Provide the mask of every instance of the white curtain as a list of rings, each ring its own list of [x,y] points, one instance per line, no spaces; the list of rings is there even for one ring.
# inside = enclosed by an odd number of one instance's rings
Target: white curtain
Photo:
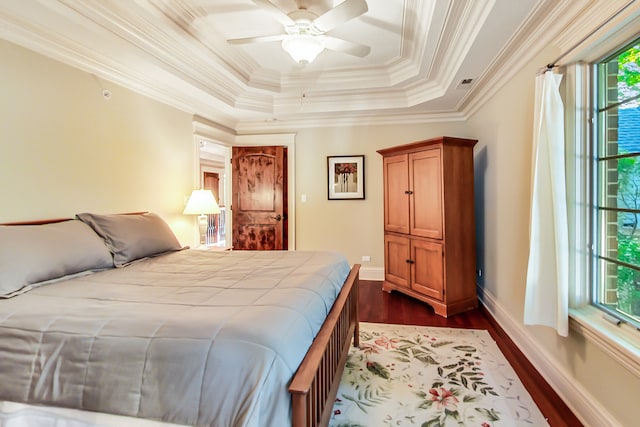
[[[567,208],[565,171],[564,110],[559,88],[563,76],[549,71],[536,77],[533,146],[532,192],[531,205],[529,257],[526,284],[524,315],[524,323],[531,325],[543,325],[555,328],[560,336],[568,336],[569,266],[569,254]]]

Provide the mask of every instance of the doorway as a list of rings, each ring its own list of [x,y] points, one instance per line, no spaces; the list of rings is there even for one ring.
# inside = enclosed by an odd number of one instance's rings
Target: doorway
[[[220,209],[220,213],[208,215],[206,232],[204,238],[206,247],[218,247],[225,248],[230,247],[230,240],[228,237],[228,192],[230,169],[226,167],[230,158],[230,149],[225,146],[211,142],[199,139],[197,144],[198,150],[198,161],[197,168],[198,174],[196,187],[206,189],[211,191]]]
[[[216,201],[220,209],[220,213],[208,214],[208,218],[207,229],[205,235],[205,246],[215,246],[226,247],[226,207],[224,201],[219,195],[223,193],[224,187],[221,185],[223,180],[218,172],[213,172],[203,171],[202,182],[203,180],[203,188],[212,192]]]
[[[287,148],[282,146],[257,146],[255,147],[232,147],[232,220],[233,224],[232,239],[232,248],[238,250],[288,250],[288,195]]]
[[[200,117],[195,116],[193,121],[196,128],[194,135],[197,153],[197,187],[204,185],[202,171],[218,172],[221,180],[220,186],[219,203],[225,206],[224,225],[226,235],[225,248],[231,248],[231,232],[233,225],[231,210],[232,202],[231,198],[232,186],[231,147],[281,146],[286,148],[287,154],[286,170],[288,179],[286,183],[287,193],[287,198],[285,202],[287,208],[286,233],[288,250],[296,250],[296,239],[295,220],[296,216],[295,195],[295,133],[236,135],[221,133],[220,129],[210,122]]]

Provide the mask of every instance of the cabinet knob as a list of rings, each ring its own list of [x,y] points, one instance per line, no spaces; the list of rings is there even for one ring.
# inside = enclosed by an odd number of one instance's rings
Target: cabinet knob
[[[409,264],[414,264],[415,262],[414,260],[408,259],[405,261]]]
[[[410,195],[413,194],[413,191],[409,190],[406,190],[405,193],[406,194]]]

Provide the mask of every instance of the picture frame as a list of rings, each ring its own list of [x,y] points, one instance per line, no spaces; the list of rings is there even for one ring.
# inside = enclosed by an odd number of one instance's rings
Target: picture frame
[[[340,200],[365,199],[365,170],[364,155],[354,155],[350,156],[327,156],[328,196],[328,200]]]

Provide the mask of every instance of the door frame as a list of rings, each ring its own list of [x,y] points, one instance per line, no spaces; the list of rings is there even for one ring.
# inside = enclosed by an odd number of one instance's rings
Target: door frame
[[[221,133],[219,129],[205,121],[195,117],[194,123],[195,127],[194,137],[197,154],[197,167],[195,168],[196,182],[200,182],[199,177],[201,173],[200,168],[200,141],[205,141],[209,144],[214,144],[225,148],[225,174],[227,178],[225,182],[225,194],[231,194],[232,177],[231,146],[287,146],[287,181],[288,201],[287,205],[288,213],[288,250],[296,250],[296,237],[295,233],[296,215],[295,206],[296,202],[295,183],[295,133],[262,134],[248,135],[230,135],[225,132]],[[233,228],[231,211],[227,211],[226,225],[227,231]]]

